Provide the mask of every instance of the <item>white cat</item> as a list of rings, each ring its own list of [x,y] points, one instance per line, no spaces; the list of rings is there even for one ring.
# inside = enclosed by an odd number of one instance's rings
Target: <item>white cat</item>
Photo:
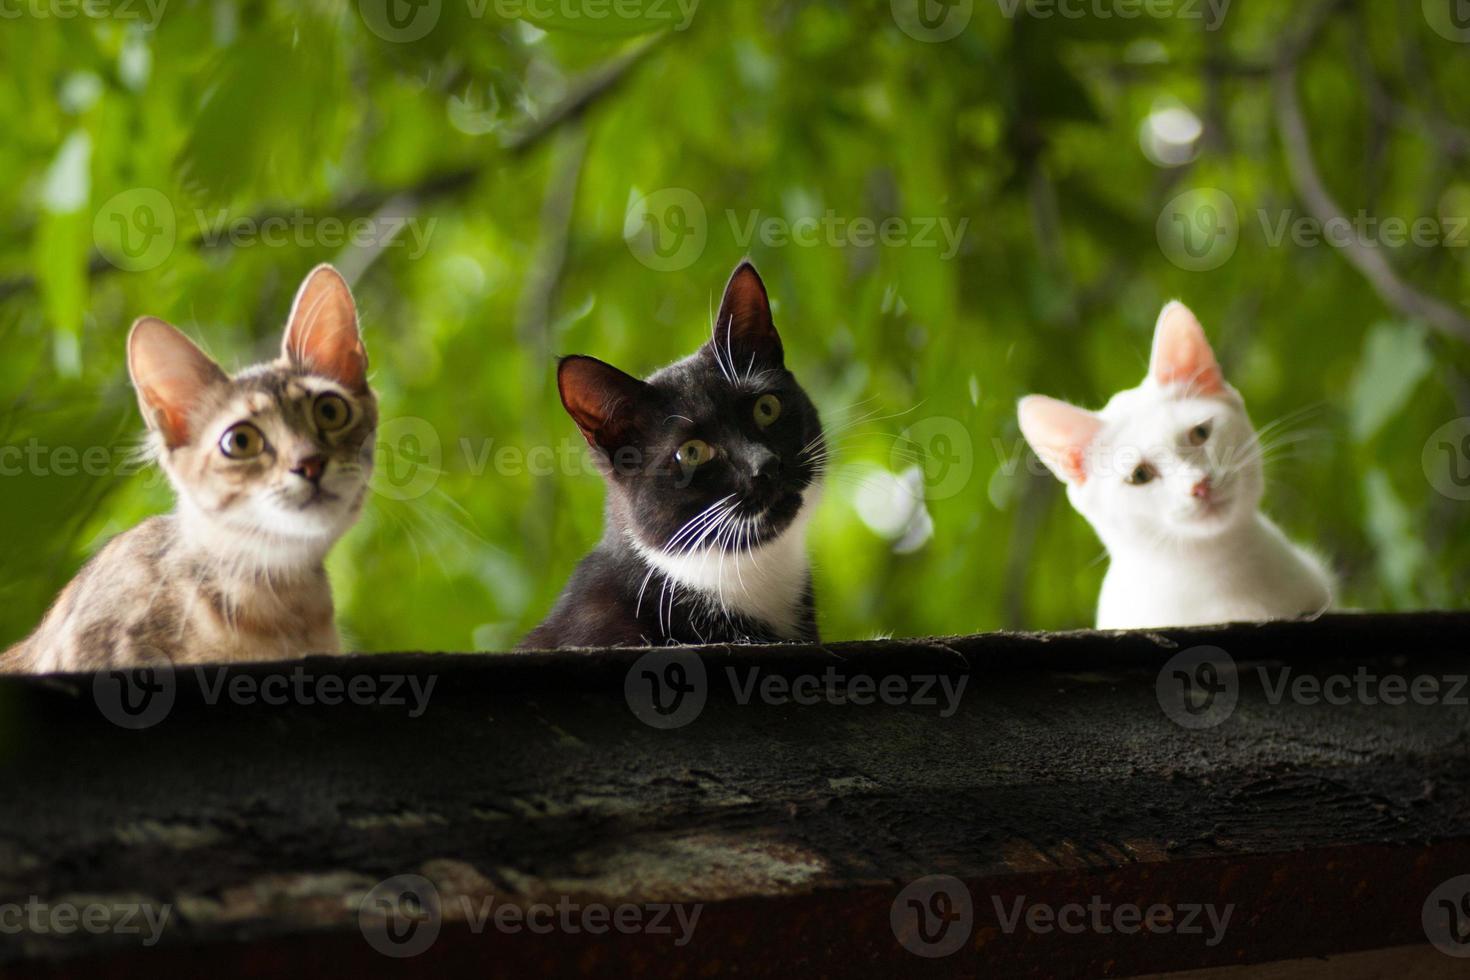
[[[1157,322],[1148,376],[1140,387],[1116,394],[1098,414],[1043,396],[1028,396],[1018,405],[1021,430],[1037,454],[1066,485],[1070,502],[1093,526],[1111,557],[1098,605],[1097,625],[1100,630],[1200,625],[1318,615],[1332,605],[1332,579],[1319,561],[1292,543],[1259,509],[1264,490],[1261,446],[1239,393],[1226,383],[1198,319],[1182,303],[1166,305]]]

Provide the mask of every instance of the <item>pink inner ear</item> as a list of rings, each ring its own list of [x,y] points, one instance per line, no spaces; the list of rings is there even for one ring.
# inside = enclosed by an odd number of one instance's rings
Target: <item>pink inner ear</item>
[[[360,391],[366,388],[367,356],[360,337],[355,306],[349,288],[338,272],[328,264],[314,269],[303,283],[296,298],[283,342],[283,352],[291,359],[307,365],[351,389]]]
[[[223,372],[183,334],[169,324],[152,317],[144,317],[136,321],[129,335],[128,346],[129,369],[147,420],[161,432],[169,448],[176,448],[192,439],[188,423],[191,414],[209,387],[227,380]]]
[[[1198,394],[1217,394],[1224,390],[1223,374],[1198,319],[1186,306],[1176,301],[1167,305],[1161,313],[1156,327],[1149,375],[1160,386],[1185,385]]]
[[[1043,396],[1029,396],[1021,400],[1018,414],[1023,435],[1043,462],[1061,479],[1081,485],[1086,481],[1085,457],[1087,448],[1102,428],[1102,421],[1097,415],[1061,401]]]

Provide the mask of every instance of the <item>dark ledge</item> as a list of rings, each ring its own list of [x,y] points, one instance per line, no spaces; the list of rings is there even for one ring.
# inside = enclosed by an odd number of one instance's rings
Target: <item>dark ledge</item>
[[[716,648],[638,665],[644,650],[508,655],[381,655],[229,669],[160,673],[141,678],[74,676],[0,680],[0,974],[11,976],[584,975],[1072,975],[1126,975],[1384,950],[1446,972],[1465,965],[1430,947],[1422,914],[1437,885],[1470,871],[1470,614],[1332,616],[1316,622],[1127,634],[1017,634],[770,648]],[[674,934],[511,931],[465,921],[489,897],[499,906],[632,906],[649,923],[659,902],[703,905],[689,943],[672,913],[661,920]],[[1222,937],[1201,913],[1197,932],[1069,933],[1004,926],[1022,895],[1025,903],[1232,909]],[[368,933],[392,926],[411,943],[441,925],[436,941],[414,959],[379,954],[359,927],[362,901],[380,880],[408,873],[432,881],[440,912],[367,913]],[[6,931],[5,906],[37,902],[119,920],[131,905],[170,914],[156,947],[135,932]],[[807,677],[929,687],[930,704],[767,703],[760,689]],[[1234,660],[1180,668],[1217,692],[1213,708],[1187,714],[1170,658],[1203,645],[1221,648]],[[696,688],[669,730],[642,722],[629,703],[646,708],[647,669],[676,686]],[[925,960],[964,924],[915,937],[913,908],[970,910],[973,922],[956,953]],[[1332,677],[1349,704],[1303,703],[1290,688]],[[927,875],[954,875],[968,893],[947,900],[904,888]],[[123,681],[158,690],[138,717],[119,712]],[[1403,677],[1408,704],[1367,703],[1361,692],[1396,694]],[[415,693],[433,682],[426,710],[415,713]],[[369,690],[405,703],[362,703]],[[966,685],[952,713],[945,695]],[[1289,664],[1286,696],[1273,694]]]

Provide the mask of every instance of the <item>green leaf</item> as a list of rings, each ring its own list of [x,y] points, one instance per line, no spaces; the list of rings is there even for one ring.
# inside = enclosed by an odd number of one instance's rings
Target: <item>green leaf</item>
[[[1374,468],[1367,473],[1364,480],[1364,488],[1367,505],[1367,532],[1373,542],[1380,580],[1398,608],[1407,608],[1418,604],[1415,585],[1424,569],[1428,555],[1411,513],[1396,493],[1388,476],[1382,470]]]
[[[1379,323],[1368,335],[1350,398],[1350,419],[1353,438],[1360,443],[1368,441],[1396,414],[1407,404],[1409,398],[1433,366],[1433,359],[1427,349],[1422,328],[1414,324]]]
[[[42,194],[43,212],[38,225],[33,247],[37,281],[46,315],[56,328],[53,351],[57,369],[63,376],[74,377],[80,373],[80,330],[86,304],[87,269],[91,247],[91,222],[84,211],[90,196],[91,138],[85,131],[77,130],[64,141],[47,172]]]

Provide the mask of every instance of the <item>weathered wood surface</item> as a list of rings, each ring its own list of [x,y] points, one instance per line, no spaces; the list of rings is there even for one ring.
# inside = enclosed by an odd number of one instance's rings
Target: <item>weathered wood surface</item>
[[[1435,886],[1470,869],[1470,689],[1449,690],[1469,669],[1470,615],[1334,616],[1318,622],[1140,634],[1012,634],[797,647],[700,650],[707,701],[685,726],[660,730],[635,716],[624,683],[645,650],[505,656],[383,655],[231,669],[221,690],[216,671],[155,674],[166,711],[119,728],[111,677],[0,680],[0,928],[6,903],[169,905],[172,912],[157,947],[141,948],[138,935],[0,932],[0,974],[7,976],[158,976],[167,970],[222,976],[439,975],[820,976],[1126,975],[1264,962],[1427,943],[1421,912]],[[672,936],[478,930],[465,917],[488,898],[513,905],[681,903],[702,905],[691,941],[679,947]],[[1234,906],[1221,941],[1199,935],[1005,930],[998,911],[1024,902]],[[433,881],[443,926],[427,952],[402,960],[377,953],[360,930],[359,906],[379,881],[410,873]],[[1216,646],[1234,657],[1238,704],[1214,727],[1186,729],[1160,707],[1159,669],[1181,650]],[[958,952],[922,959],[897,939],[889,916],[904,887],[931,874],[961,879],[974,923]],[[752,668],[766,685],[806,677],[907,678],[911,692],[931,678],[938,705],[740,702]],[[1440,677],[1436,704],[1307,704],[1270,696],[1285,664],[1298,677]],[[307,704],[357,683],[385,693],[394,676],[433,686],[424,711],[412,717],[413,687],[398,687],[408,704]],[[286,703],[243,703],[258,683]],[[943,692],[966,685],[951,714]],[[1447,976],[1470,966],[1443,955]]]

